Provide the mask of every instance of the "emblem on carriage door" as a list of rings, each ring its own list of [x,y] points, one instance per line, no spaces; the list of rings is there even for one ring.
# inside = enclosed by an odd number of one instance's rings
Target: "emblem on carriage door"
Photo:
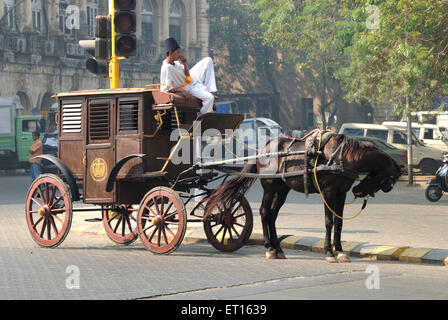
[[[90,174],[93,180],[100,182],[104,180],[105,180],[107,171],[107,165],[104,159],[100,158],[96,158],[91,164],[90,169]]]

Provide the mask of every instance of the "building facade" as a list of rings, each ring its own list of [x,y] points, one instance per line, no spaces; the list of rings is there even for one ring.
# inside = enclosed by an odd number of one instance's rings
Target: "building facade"
[[[105,76],[89,73],[85,67],[85,61],[89,55],[78,45],[78,41],[95,38],[95,15],[108,15],[108,0],[0,0],[0,96],[19,95],[25,113],[38,114],[49,109],[55,101],[51,96],[58,92],[88,89],[109,88],[109,81]],[[163,40],[171,36],[177,39],[191,65],[209,54],[209,33],[208,0],[142,0],[137,2],[137,33],[138,43],[137,56],[121,61],[121,87],[143,87],[147,84],[159,83],[160,67],[166,54],[163,47]]]

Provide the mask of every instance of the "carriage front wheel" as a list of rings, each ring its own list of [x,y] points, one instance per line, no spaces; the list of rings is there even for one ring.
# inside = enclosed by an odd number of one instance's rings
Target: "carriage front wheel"
[[[55,247],[64,241],[69,231],[72,220],[72,202],[70,192],[66,185],[58,176],[51,174],[45,174],[39,176],[31,185],[28,191],[25,208],[27,224],[32,237],[35,242],[41,246],[46,247]]]
[[[143,198],[140,204],[137,220],[138,233],[141,240],[147,249],[156,254],[169,254],[178,248],[182,241],[185,235],[187,223],[187,216],[184,204],[177,192],[167,187],[157,187],[150,190]]]
[[[210,243],[218,250],[228,252],[236,251],[247,243],[252,232],[253,224],[253,217],[251,208],[246,198],[244,197],[239,201],[235,202],[232,206],[225,205],[221,202],[211,209],[211,213],[204,221],[204,231]],[[209,209],[206,205],[206,210],[210,210]]]

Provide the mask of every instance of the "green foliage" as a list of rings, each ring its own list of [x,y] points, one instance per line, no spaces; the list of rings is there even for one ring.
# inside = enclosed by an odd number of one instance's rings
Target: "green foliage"
[[[227,49],[229,52],[229,65],[231,69],[238,70],[243,65],[248,62],[248,56],[252,56],[257,62],[261,64],[266,63],[268,58],[266,55],[269,47],[264,45],[260,25],[261,21],[258,16],[259,10],[252,5],[248,0],[246,5],[237,0],[210,0],[210,42],[218,45],[218,50]]]

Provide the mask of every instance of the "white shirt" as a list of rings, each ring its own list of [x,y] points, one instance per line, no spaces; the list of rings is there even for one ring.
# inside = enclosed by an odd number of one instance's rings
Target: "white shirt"
[[[160,78],[161,88],[162,91],[168,91],[174,88],[181,86],[185,82],[186,78],[184,67],[179,61],[175,61],[173,65],[164,60],[161,69],[161,74]],[[192,84],[196,81],[194,80],[188,84],[183,88],[187,91]]]

